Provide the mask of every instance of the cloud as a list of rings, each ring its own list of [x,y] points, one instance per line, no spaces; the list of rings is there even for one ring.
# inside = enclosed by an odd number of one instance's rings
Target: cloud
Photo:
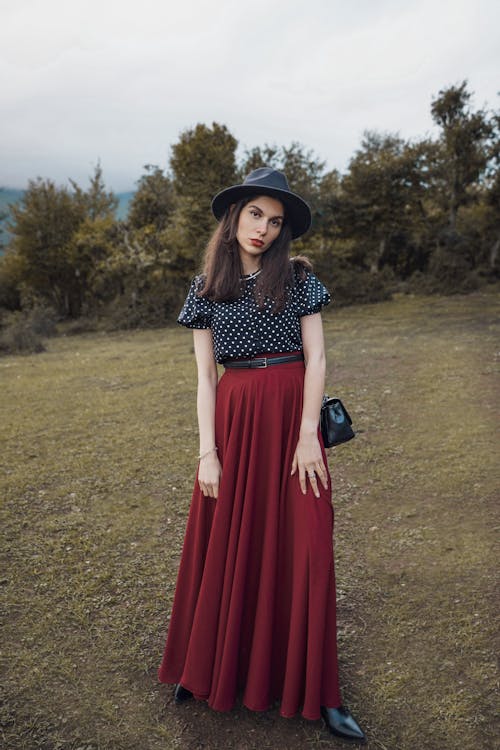
[[[1,165],[0,184],[21,186],[38,174],[63,181],[70,176],[82,181],[100,156],[107,181],[116,189],[129,188],[140,175],[145,163],[167,164],[169,145],[176,141],[180,131],[201,122],[224,122],[245,147],[274,142],[285,145],[296,139],[328,161],[329,166],[344,168],[366,129],[397,131],[407,138],[431,130],[430,99],[443,87],[467,78],[479,104],[495,104],[499,56],[495,39],[500,20],[500,6],[492,0],[480,0],[476,5],[460,0],[394,2],[360,0],[350,4],[327,0],[235,3],[230,0],[213,3],[195,0],[185,2],[93,0],[17,0],[6,4],[0,36],[0,70],[3,80],[3,116],[0,125]]]

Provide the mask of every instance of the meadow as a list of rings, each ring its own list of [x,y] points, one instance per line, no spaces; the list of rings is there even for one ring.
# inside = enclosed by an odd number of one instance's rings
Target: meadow
[[[157,684],[156,673],[163,647],[196,464],[195,368],[190,334],[178,326],[161,329],[111,334],[95,333],[49,339],[45,353],[0,358],[1,486],[1,552],[0,591],[2,614],[0,744],[10,750],[219,750],[296,750],[346,746],[328,735],[320,722],[280,718],[275,709],[257,715],[239,706],[226,715],[212,712],[202,703],[175,706],[171,687]],[[401,297],[379,304],[327,310],[324,317],[328,362],[327,391],[342,398],[353,417],[356,439],[329,452],[334,492],[340,667],[344,699],[368,734],[368,748],[387,750],[489,750],[499,745],[494,723],[496,676],[495,540],[498,529],[498,416],[499,306],[498,287],[463,297]]]

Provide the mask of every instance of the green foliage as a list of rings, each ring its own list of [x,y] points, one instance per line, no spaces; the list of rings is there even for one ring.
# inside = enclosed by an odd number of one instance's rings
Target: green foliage
[[[490,272],[499,275],[500,269],[499,259],[500,247],[500,112],[496,112],[490,120],[493,130],[490,142],[488,165],[486,172],[482,194],[484,210],[481,225],[481,237],[486,247],[486,253],[488,257],[488,265]]]
[[[200,203],[207,201],[208,205],[214,194],[224,186],[232,184],[236,177],[235,151],[237,146],[237,141],[225,126],[214,122],[210,128],[203,124],[198,124],[192,129],[188,129],[182,132],[178,142],[173,145],[170,164],[173,174],[174,188],[178,197],[196,200]]]
[[[0,353],[6,354],[29,353],[38,353],[45,350],[42,338],[52,336],[56,333],[56,323],[54,311],[41,305],[38,305],[30,309],[8,313],[4,313],[0,321]]]
[[[173,145],[170,163],[176,200],[176,208],[169,233],[169,240],[177,253],[177,267],[180,272],[188,275],[194,273],[200,262],[203,250],[214,228],[214,222],[210,209],[211,198],[224,186],[235,184],[237,176],[235,157],[237,141],[225,126],[214,122],[210,128],[201,123],[181,133],[179,141]]]
[[[439,92],[438,96],[432,101],[431,112],[434,122],[442,128],[440,171],[445,190],[443,195],[445,206],[448,212],[450,228],[454,231],[456,227],[458,209],[474,197],[469,188],[480,179],[487,168],[489,157],[488,143],[494,134],[494,129],[487,114],[484,110],[471,111],[469,106],[472,95],[467,89],[467,82],[463,81],[460,86],[452,86]]]
[[[318,182],[317,197],[316,195],[317,202],[315,206],[312,206],[313,212],[313,231],[319,233],[325,238],[332,240],[340,236],[340,229],[338,219],[342,190],[341,176],[337,170],[332,170],[323,174]]]
[[[175,259],[169,249],[166,232],[157,233],[151,224],[135,230],[123,226],[113,229],[113,239],[109,246],[109,250],[96,265],[94,277],[91,286],[93,312],[97,313],[107,321],[106,328],[112,329],[162,325],[168,317],[172,317],[178,310],[185,295],[185,286],[180,284]]]
[[[332,268],[332,278],[329,282],[333,299],[336,305],[343,306],[353,304],[375,303],[390,299],[396,288],[394,273],[387,267],[375,274],[363,269],[350,265],[339,264]]]
[[[340,199],[338,205],[338,221],[342,235],[352,237],[356,242],[356,250],[352,260],[358,265],[376,272],[387,265],[402,276],[411,270],[410,248],[417,235],[425,235],[424,226],[425,217],[421,205],[422,189],[421,162],[426,157],[423,144],[418,148],[410,146],[397,136],[367,132],[358,151],[350,163],[348,172],[342,180]]]
[[[105,187],[99,162],[86,191],[70,180],[71,191],[40,179],[30,182],[21,202],[12,208],[10,249],[0,259],[0,309],[33,308],[33,299],[53,306],[60,319],[86,317],[90,322],[106,319],[108,327],[155,326],[176,316],[190,279],[199,269],[203,251],[215,225],[210,209],[211,198],[222,188],[241,181],[248,172],[265,164],[285,172],[291,187],[310,203],[313,213],[312,230],[293,244],[293,253],[309,255],[317,272],[342,303],[385,299],[394,288],[436,292],[466,291],[500,275],[500,114],[472,108],[467,82],[441,90],[432,102],[431,113],[440,130],[439,138],[406,141],[397,134],[366,132],[344,175],[326,170],[324,162],[296,141],[288,147],[266,144],[248,150],[238,165],[235,157],[237,141],[224,124],[199,124],[182,132],[172,148],[168,172],[154,165],[146,165],[124,223],[115,219],[116,199]]]
[[[153,226],[158,233],[166,228],[175,207],[174,192],[171,179],[156,165],[145,165],[146,173],[138,181],[138,188],[133,197],[128,210],[127,222],[134,230],[149,226]]]
[[[93,219],[89,217],[85,218],[68,242],[67,251],[75,276],[74,284],[75,298],[78,302],[78,311],[88,313],[98,304],[99,300],[106,299],[114,290],[106,272],[120,247],[120,226],[110,214]]]
[[[113,192],[106,191],[105,185],[103,180],[102,169],[98,161],[93,176],[89,178],[90,184],[87,191],[83,191],[74,180],[69,180],[74,190],[74,199],[77,204],[81,205],[84,215],[92,221],[103,218],[106,218],[113,215],[118,205],[118,200]]]
[[[0,309],[2,308],[13,311],[19,309],[21,300],[20,291],[24,275],[24,263],[22,257],[11,249],[0,257]]]
[[[58,187],[50,180],[38,179],[29,183],[20,203],[11,207],[12,223],[10,228],[13,236],[10,246],[11,253],[15,254],[17,266],[10,259],[7,271],[12,273],[12,264],[19,270],[17,292],[22,284],[55,308],[61,317],[78,317],[81,313],[96,260],[102,256],[103,250],[101,237],[104,227],[114,223],[113,214],[117,203],[116,198],[104,189],[101,166],[97,165],[88,190],[84,191],[72,180],[73,193],[64,187]],[[9,292],[12,300],[16,288],[11,287]]]
[[[1,208],[0,209],[0,253],[2,252],[4,245],[4,232],[3,223],[4,221],[7,217],[8,213]],[[2,190],[0,187],[0,192],[1,194]]]
[[[425,275],[418,272],[411,277],[409,284],[409,289],[414,292],[426,294],[451,294],[471,292],[479,287],[481,283],[481,278],[472,268],[460,246],[460,241],[456,237],[444,243],[431,255],[428,271]]]
[[[11,227],[13,238],[11,244],[12,249],[20,258],[23,268],[23,281],[55,307],[61,315],[65,316],[79,313],[75,298],[76,277],[68,250],[69,243],[85,216],[84,209],[80,201],[76,201],[66,188],[59,188],[50,180],[39,179],[35,181],[30,181],[20,204],[12,207],[11,212],[13,220]]]

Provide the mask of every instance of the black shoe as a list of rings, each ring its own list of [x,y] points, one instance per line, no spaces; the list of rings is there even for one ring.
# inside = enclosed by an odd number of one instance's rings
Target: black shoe
[[[184,688],[180,683],[176,685],[174,693],[174,699],[176,703],[182,703],[189,700],[193,697],[193,693]]]
[[[344,739],[352,741],[356,741],[364,744],[366,741],[366,737],[354,718],[346,708],[342,706],[335,708],[330,708],[321,706],[321,714],[329,731],[333,734]]]

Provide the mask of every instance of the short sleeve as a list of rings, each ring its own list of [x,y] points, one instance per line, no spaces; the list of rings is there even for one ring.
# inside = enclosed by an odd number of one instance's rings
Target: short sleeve
[[[306,276],[304,280],[298,279],[295,289],[295,299],[296,311],[299,317],[313,314],[319,312],[324,306],[328,305],[331,299],[329,292],[326,288],[312,272],[306,270]]]
[[[203,277],[198,276],[193,279],[183,307],[178,317],[177,322],[186,327],[194,329],[206,329],[211,327],[213,310],[212,312],[213,303],[205,297],[200,297],[197,293],[203,286]]]

